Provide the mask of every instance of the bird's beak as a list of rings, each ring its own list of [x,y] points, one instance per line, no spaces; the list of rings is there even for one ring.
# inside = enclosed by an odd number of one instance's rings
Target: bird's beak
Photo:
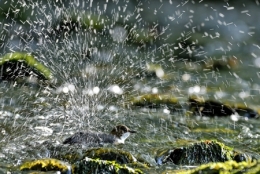
[[[137,133],[137,131],[131,130],[128,131],[131,133]]]

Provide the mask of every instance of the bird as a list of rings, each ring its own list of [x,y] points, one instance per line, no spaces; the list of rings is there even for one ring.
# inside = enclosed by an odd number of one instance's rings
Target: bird
[[[63,142],[63,144],[67,144],[71,145],[76,144],[101,144],[108,143],[117,145],[120,144],[124,144],[125,140],[129,137],[131,133],[136,133],[136,131],[132,130],[130,130],[127,126],[123,125],[118,125],[114,127],[110,133],[111,134],[96,132],[91,131],[83,132],[77,132],[73,135],[70,137],[66,138]]]

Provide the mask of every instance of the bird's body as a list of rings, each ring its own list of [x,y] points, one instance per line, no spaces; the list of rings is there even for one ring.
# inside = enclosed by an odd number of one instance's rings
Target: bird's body
[[[92,143],[99,144],[109,143],[114,144],[124,144],[125,139],[128,137],[129,137],[130,133],[134,133],[137,131],[132,131],[127,127],[124,125],[119,125],[114,128],[113,129],[110,134],[95,132],[90,131],[86,132],[78,132],[73,135],[65,140],[63,143],[64,144],[94,144]]]

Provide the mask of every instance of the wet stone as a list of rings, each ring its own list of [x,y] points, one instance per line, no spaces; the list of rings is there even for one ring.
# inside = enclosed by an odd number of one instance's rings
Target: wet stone
[[[205,102],[201,101],[197,100],[198,99],[189,98],[188,103],[189,101],[190,109],[194,114],[196,114],[204,116],[212,116],[210,117],[217,116],[229,116],[233,114],[235,114],[235,110],[232,108],[218,101],[209,100],[203,101]]]
[[[160,165],[164,163],[171,162],[177,165],[192,165],[203,164],[211,162],[222,162],[226,161],[233,160],[233,158],[243,161],[248,159],[249,158],[244,158],[245,154],[240,153],[236,152],[231,148],[223,144],[216,141],[206,141],[202,142],[199,142],[186,147],[182,147],[173,149],[168,151],[161,155],[156,157],[156,162]],[[236,153],[236,157],[234,154]]]
[[[132,98],[131,102],[133,107],[139,107],[156,108],[164,108],[166,107],[170,109],[170,110],[177,111],[178,109],[182,109],[182,107],[177,98],[173,96],[171,96],[164,94],[146,94]]]
[[[132,163],[137,161],[134,156],[130,153],[125,151],[113,149],[111,148],[95,148],[93,149],[89,149],[85,154],[85,156],[87,156],[91,158],[98,159],[113,161],[117,161],[115,162],[122,164]]]
[[[80,161],[75,164],[75,173],[100,173],[113,174],[117,173],[122,174],[139,174],[143,173],[142,171],[138,169],[134,169],[126,166],[126,165],[123,166],[113,161],[99,160],[100,159],[95,160],[90,158],[86,158]]]
[[[32,161],[29,161],[24,163],[20,166],[20,170],[23,171],[33,170],[42,171],[59,171],[63,174],[66,174],[71,173],[71,166],[69,164],[59,160],[55,159],[48,158],[50,159],[40,159]]]
[[[260,171],[260,161],[258,160],[251,161],[245,162],[238,162],[234,161],[230,160],[232,161],[221,162],[211,163],[201,165],[194,169],[188,170],[184,170],[176,172],[176,171],[173,172],[169,171],[165,171],[165,173],[166,173],[173,174],[171,173],[178,174],[188,174],[207,173],[239,173],[248,174],[259,173]]]
[[[257,113],[258,112],[250,108],[246,107],[236,107],[235,110],[239,115],[244,117],[251,118],[258,118],[259,116],[259,114]]]
[[[49,80],[52,78],[52,74],[50,70],[42,64],[35,59],[34,56],[33,56],[28,53],[24,53],[17,52],[13,53],[9,53],[0,58],[0,70],[1,68],[0,76],[0,80],[16,80],[17,78],[28,77],[32,76],[42,80]]]

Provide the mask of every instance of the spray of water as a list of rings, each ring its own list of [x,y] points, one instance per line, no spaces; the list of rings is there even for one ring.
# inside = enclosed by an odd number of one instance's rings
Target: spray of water
[[[248,121],[237,115],[232,115],[224,121],[206,118],[199,115],[192,117],[186,115],[187,108],[187,101],[190,96],[202,96],[206,99],[222,100],[233,103],[237,102],[252,106],[260,100],[254,97],[259,94],[259,47],[256,39],[259,34],[255,32],[259,22],[251,15],[258,16],[258,1],[250,3],[236,3],[225,1],[221,2],[191,1],[176,2],[172,1],[91,1],[28,1],[18,0],[1,2],[0,43],[1,56],[14,51],[28,52],[52,71],[54,78],[44,86],[33,83],[6,82],[0,82],[0,112],[1,126],[0,139],[3,143],[0,147],[0,161],[7,160],[11,163],[19,164],[24,158],[23,150],[31,151],[28,156],[32,158],[49,156],[48,152],[40,153],[31,148],[48,140],[55,144],[59,144],[67,136],[77,131],[89,129],[107,131],[115,124],[122,123],[134,126],[141,132],[135,140],[140,143],[141,154],[150,154],[149,146],[167,148],[179,138],[200,139],[212,137],[229,143],[230,134],[218,130],[224,128],[240,131],[239,138],[249,137],[258,138],[253,122],[251,130],[247,126]],[[175,96],[178,100],[181,108],[173,110],[167,105],[152,109],[142,108],[132,108],[133,98],[144,94]],[[198,134],[199,126],[203,128],[211,127],[215,128],[213,132]],[[150,155],[144,156],[150,163],[154,162]]]

